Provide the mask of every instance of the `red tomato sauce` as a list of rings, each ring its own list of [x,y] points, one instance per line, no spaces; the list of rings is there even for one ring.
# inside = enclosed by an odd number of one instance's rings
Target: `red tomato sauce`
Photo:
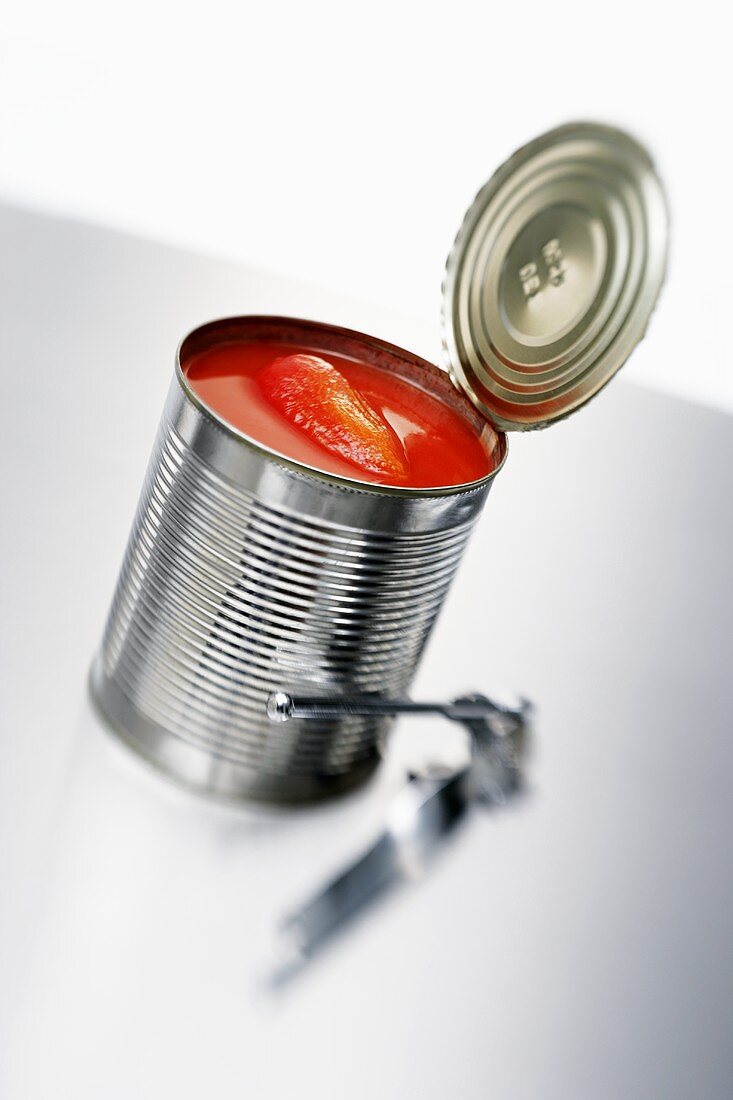
[[[224,421],[275,452],[327,473],[373,483],[414,488],[435,488],[467,483],[485,477],[495,466],[474,427],[456,411],[420,387],[385,370],[328,352],[265,341],[242,342],[218,345],[191,358],[183,367],[188,382],[201,401]],[[317,364],[305,362],[315,356]]]

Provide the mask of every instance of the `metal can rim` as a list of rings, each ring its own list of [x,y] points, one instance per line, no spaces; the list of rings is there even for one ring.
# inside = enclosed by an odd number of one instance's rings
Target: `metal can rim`
[[[175,376],[186,397],[200,413],[235,441],[252,449],[272,462],[298,474],[352,492],[408,498],[426,498],[458,495],[479,490],[491,483],[507,461],[508,445],[506,433],[486,419],[457,386],[449,373],[425,359],[383,339],[345,327],[307,319],[281,315],[253,314],[217,318],[197,326],[186,334],[178,344],[175,360]],[[450,385],[451,397],[470,419],[482,422],[496,434],[498,458],[494,467],[482,478],[461,484],[420,488],[384,485],[328,473],[286,456],[262,443],[229,423],[199,397],[188,382],[182,364],[188,345],[227,329],[234,335],[239,328],[256,326],[295,327],[313,333],[325,334],[379,350],[391,359],[427,372],[433,379]]]

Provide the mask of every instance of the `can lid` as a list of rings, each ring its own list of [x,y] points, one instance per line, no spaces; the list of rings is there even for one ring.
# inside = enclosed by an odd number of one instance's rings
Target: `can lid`
[[[448,261],[443,293],[443,337],[453,377],[492,424],[506,431],[540,428],[575,411],[611,379],[643,335],[663,281],[666,264],[668,225],[665,197],[648,152],[626,133],[596,123],[572,123],[551,131],[518,150],[484,186],[469,209]]]

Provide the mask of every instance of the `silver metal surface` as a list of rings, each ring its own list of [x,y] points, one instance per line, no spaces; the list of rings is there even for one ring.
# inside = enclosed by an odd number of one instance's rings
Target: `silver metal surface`
[[[468,486],[433,491],[393,489],[334,478],[281,459],[213,416],[189,391],[179,366],[169,396],[92,679],[93,694],[103,714],[127,741],[171,776],[212,794],[284,800],[312,798],[342,790],[365,778],[377,764],[379,741],[390,721],[380,716],[353,716],[274,727],[266,716],[267,695],[281,687],[300,693],[405,693],[494,475]],[[417,380],[470,417],[479,433],[504,454],[505,441],[485,423],[438,369],[381,341],[329,326],[278,318],[246,318],[221,321],[195,331],[182,345],[182,357],[215,340],[263,337],[355,355]]]
[[[455,379],[481,411],[502,430],[539,428],[567,415],[591,398],[619,369],[643,335],[663,281],[667,248],[667,213],[663,191],[648,152],[625,132],[596,123],[574,123],[553,130],[520,149],[501,167],[479,193],[466,216],[447,264],[443,308],[444,345]]]
[[[332,698],[325,696],[293,696],[281,690],[271,694],[267,701],[267,714],[272,722],[285,722],[294,719],[323,719],[350,716],[385,716],[438,714],[455,721],[461,721],[508,713],[508,709],[485,697],[477,695],[444,702],[415,701],[408,699],[393,699],[378,695],[368,696],[348,696]]]

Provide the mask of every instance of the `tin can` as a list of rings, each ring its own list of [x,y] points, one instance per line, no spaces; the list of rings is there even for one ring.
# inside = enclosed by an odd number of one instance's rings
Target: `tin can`
[[[507,455],[505,431],[544,427],[577,410],[611,379],[644,333],[667,267],[667,209],[661,185],[647,151],[627,134],[602,124],[572,123],[542,136],[516,152],[481,189],[466,216],[448,261],[443,300],[443,335],[449,373],[378,339],[323,324],[282,318],[238,318],[204,325],[184,340],[100,651],[92,669],[92,691],[103,714],[129,743],[168,774],[214,795],[300,801],[341,791],[365,778],[374,769],[388,720],[351,716],[329,722],[299,720],[273,726],[265,714],[271,691],[333,695],[406,692],[493,478]],[[492,474],[468,485],[422,490],[387,487],[330,476],[276,454],[231,428],[200,402],[188,385],[180,362],[215,341],[233,341],[246,336],[329,350],[401,374],[453,407],[472,424],[494,458]]]
[[[184,339],[103,639],[92,673],[93,693],[102,712],[123,737],[145,757],[176,778],[214,795],[300,801],[338,792],[364,779],[375,767],[388,720],[353,717],[328,722],[296,721],[274,727],[265,714],[268,694],[283,687],[307,694],[405,693],[506,448],[506,436],[493,430],[439,368],[380,340],[333,326],[285,318],[245,317],[206,324]],[[348,481],[289,461],[234,430],[198,401],[180,365],[192,355],[216,343],[258,338],[321,349],[370,363],[418,383],[469,421],[494,457],[495,470],[479,482],[438,490],[405,489]]]

